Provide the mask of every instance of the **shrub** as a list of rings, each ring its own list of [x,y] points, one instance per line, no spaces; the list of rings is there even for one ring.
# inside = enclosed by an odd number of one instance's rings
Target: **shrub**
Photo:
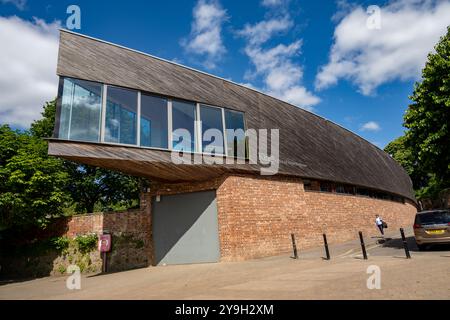
[[[98,239],[96,234],[91,234],[87,235],[77,236],[74,240],[77,244],[79,251],[84,254],[92,251],[97,247],[97,243]]]
[[[69,247],[70,241],[68,237],[62,236],[64,237],[58,237],[50,239],[50,242],[54,248],[58,251],[63,253],[63,254],[67,253],[67,251]]]

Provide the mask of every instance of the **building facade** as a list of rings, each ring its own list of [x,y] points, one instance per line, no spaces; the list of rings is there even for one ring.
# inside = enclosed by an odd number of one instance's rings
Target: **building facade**
[[[146,178],[151,181],[143,196],[148,202],[143,207],[148,220],[142,228],[148,228],[150,264],[166,264],[231,261],[281,254],[291,250],[290,234],[296,234],[299,246],[303,248],[319,245],[324,232],[333,243],[354,239],[357,232],[375,233],[374,216],[379,213],[393,228],[412,224],[416,208],[411,181],[405,171],[386,153],[350,131],[314,114],[244,86],[158,58],[110,43],[61,30],[57,73],[60,77],[56,125],[53,139],[49,139],[49,154],[82,163],[106,168]],[[276,155],[276,172],[262,174],[269,164],[260,159],[260,154]],[[262,139],[261,130],[269,130],[268,139]],[[259,161],[253,161],[252,154],[256,154]]]

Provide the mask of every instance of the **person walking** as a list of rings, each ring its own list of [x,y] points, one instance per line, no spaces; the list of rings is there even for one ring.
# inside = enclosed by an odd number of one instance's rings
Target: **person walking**
[[[376,221],[375,219],[376,224],[380,231],[383,236],[384,236],[384,224],[382,218],[378,215],[376,215]]]

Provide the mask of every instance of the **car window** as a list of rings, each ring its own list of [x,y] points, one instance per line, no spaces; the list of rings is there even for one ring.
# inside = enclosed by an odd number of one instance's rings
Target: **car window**
[[[438,211],[440,212],[435,212],[425,213],[417,215],[417,219],[419,223],[424,225],[437,224],[446,224],[450,223],[450,212],[444,211]]]

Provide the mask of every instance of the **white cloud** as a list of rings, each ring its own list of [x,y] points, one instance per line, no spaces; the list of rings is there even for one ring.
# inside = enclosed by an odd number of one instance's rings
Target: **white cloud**
[[[243,29],[237,32],[238,35],[245,37],[248,41],[248,45],[254,46],[262,44],[268,40],[276,34],[287,30],[292,27],[293,23],[287,16],[277,19],[264,20],[254,25],[245,25]]]
[[[226,51],[221,35],[222,25],[227,19],[226,11],[222,8],[219,2],[214,0],[199,0],[193,10],[193,14],[194,20],[192,24],[190,36],[186,39],[182,39],[181,43],[187,52],[204,58],[203,64],[210,69],[215,68],[217,62]]]
[[[27,2],[27,0],[1,0],[1,3],[4,4],[12,4],[16,6],[19,10],[24,10],[26,6]]]
[[[395,80],[402,80],[419,79],[428,54],[446,31],[446,27],[450,24],[450,1],[414,0],[396,0],[381,8],[381,30],[367,28],[366,23],[368,16],[364,8],[360,6],[352,8],[348,14],[343,17],[335,28],[333,45],[331,50],[328,64],[322,67],[317,75],[315,84],[317,89],[324,89],[336,84],[341,79],[346,79],[355,84],[364,95],[371,95],[380,84]]]
[[[337,10],[331,19],[332,21],[337,23],[338,22],[346,16],[358,6],[354,3],[351,3],[346,0],[336,0]]]
[[[32,121],[40,118],[40,113],[45,102],[54,99],[57,93],[57,81],[56,70],[58,46],[58,30],[60,26],[59,22],[49,23],[35,18],[33,22],[26,21],[14,16],[10,17],[0,17],[0,59],[1,63],[0,82],[0,123],[6,123],[24,128],[28,127]]]
[[[365,123],[361,126],[360,131],[380,131],[381,129],[380,125],[376,122],[374,121],[370,121],[366,123]]]
[[[264,48],[263,45],[275,35],[285,32],[293,26],[293,21],[286,15],[280,18],[275,18],[262,21],[253,25],[247,25],[241,30],[236,33],[245,38],[247,42],[245,52],[254,66],[254,70],[246,73],[246,79],[253,79],[258,76],[262,76],[264,85],[261,91],[263,91],[280,99],[309,110],[321,100],[301,85],[303,77],[303,68],[294,62],[293,58],[299,55],[302,44],[301,40],[295,41],[287,45],[283,44],[279,44],[270,48]]]
[[[262,0],[261,4],[264,6],[269,7],[277,6],[282,5],[289,1],[290,0]]]

